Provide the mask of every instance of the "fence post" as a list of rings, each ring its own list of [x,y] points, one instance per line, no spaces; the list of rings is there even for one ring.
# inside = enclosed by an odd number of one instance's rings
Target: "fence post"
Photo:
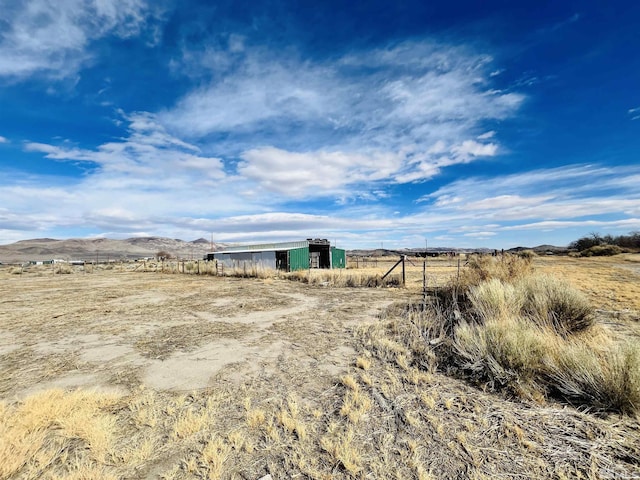
[[[426,284],[427,286],[426,279],[426,255],[423,262],[423,306],[422,311],[424,312],[426,311],[427,295],[427,289]]]
[[[402,258],[402,281],[403,285],[406,285],[405,266],[406,255],[403,255]]]

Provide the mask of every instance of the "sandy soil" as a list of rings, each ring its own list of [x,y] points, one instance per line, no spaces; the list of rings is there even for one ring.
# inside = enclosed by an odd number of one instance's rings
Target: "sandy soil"
[[[159,390],[193,390],[211,386],[214,380],[235,381],[248,376],[274,372],[294,355],[295,362],[309,366],[318,372],[336,375],[346,368],[355,352],[349,342],[354,325],[370,322],[399,295],[397,289],[340,289],[311,287],[284,280],[254,280],[151,273],[97,272],[90,274],[55,275],[3,275],[0,285],[0,359],[4,374],[0,382],[0,395],[5,398],[20,397],[54,387],[70,388],[91,386],[104,390],[120,390],[142,385]]]

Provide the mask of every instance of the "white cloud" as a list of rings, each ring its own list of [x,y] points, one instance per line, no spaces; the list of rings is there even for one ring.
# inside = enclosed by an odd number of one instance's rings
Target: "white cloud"
[[[238,174],[256,182],[264,189],[277,192],[284,196],[298,198],[321,195],[343,193],[348,185],[374,182],[388,178],[400,169],[403,160],[396,155],[387,153],[355,154],[319,151],[304,153],[289,152],[271,147],[265,147],[247,151],[242,154],[243,161],[238,165]]]
[[[615,229],[630,231],[638,230],[640,227],[640,218],[627,218],[629,219],[603,221],[603,220],[545,221],[503,227],[502,231],[541,230],[547,230],[551,231],[569,228],[598,229],[598,228]]]
[[[249,211],[265,211],[265,206],[237,197],[236,192],[243,180],[226,177],[223,164],[219,158],[202,154],[197,147],[182,141],[169,134],[148,114],[134,113],[124,119],[129,123],[128,136],[103,144],[93,149],[79,148],[66,142],[56,145],[33,142],[25,144],[25,151],[44,153],[44,158],[78,164],[85,169],[84,175],[76,179],[32,176],[13,176],[8,184],[0,184],[0,205],[11,205],[11,214],[30,223],[29,230],[49,230],[63,226],[71,228],[93,228],[112,232],[161,231],[175,225],[175,219],[187,214],[198,216],[218,216]],[[3,220],[0,215],[0,229]]]
[[[489,131],[477,136],[476,138],[480,140],[486,140],[494,137],[496,133],[496,131],[492,130],[490,131]]]
[[[637,189],[639,168],[635,166],[615,167],[601,167],[593,165],[574,165],[565,167],[527,172],[487,179],[473,178],[456,181],[420,199],[427,209],[472,225],[484,224],[488,221],[498,221],[502,224],[537,219],[548,221],[555,220],[576,219],[580,221],[600,215],[636,215],[640,204],[640,194]]]
[[[338,168],[347,175],[337,183],[345,185],[360,181],[408,182],[429,179],[446,166],[496,155],[499,151],[498,143],[477,143],[477,130],[487,120],[503,119],[514,115],[525,97],[511,92],[487,95],[491,58],[465,49],[425,41],[408,42],[386,49],[369,50],[345,55],[333,61],[313,62],[299,58],[295,52],[280,54],[256,48],[214,49],[185,53],[182,61],[192,76],[199,66],[202,77],[208,72],[212,82],[185,95],[175,106],[160,113],[157,118],[178,136],[198,141],[212,135],[217,139],[214,147],[221,155],[242,156],[242,172],[262,181],[269,189],[301,196],[300,188],[294,184],[284,185],[282,169],[266,169],[265,155],[277,152],[283,158],[299,160],[293,168],[292,177],[316,178],[318,169]],[[304,181],[302,184],[318,188],[306,192],[324,195],[340,186],[325,179]],[[364,157],[373,164],[385,157],[380,175],[365,174]],[[321,157],[328,165],[313,162]],[[219,141],[220,133],[229,140]]]
[[[473,157],[490,156],[495,156],[499,147],[495,143],[483,144],[479,143],[473,140],[465,140],[459,145],[454,146],[451,150],[458,158],[469,159]]]
[[[8,143],[8,139],[6,137],[0,136],[0,143]]]
[[[492,237],[496,235],[496,232],[488,231],[479,231],[475,232],[471,232],[462,235],[466,237],[479,238],[485,238]]]
[[[137,35],[144,24],[148,13],[148,7],[145,0],[59,0],[55,2],[44,0],[32,0],[23,2],[11,2],[0,10],[0,24],[7,26],[0,36],[0,76],[22,78],[37,72],[42,72],[57,78],[73,77],[84,63],[90,60],[91,54],[87,49],[93,40],[112,34],[122,38]]]
[[[636,120],[640,119],[640,107],[635,107],[637,108],[632,108],[628,110],[628,114],[631,116],[631,120]]]
[[[125,118],[129,123],[129,136],[124,139],[103,144],[92,150],[73,147],[66,144],[54,145],[32,142],[25,144],[26,151],[45,153],[45,158],[64,161],[69,160],[94,163],[104,179],[107,175],[117,175],[117,182],[125,182],[131,185],[147,183],[154,176],[185,176],[197,175],[194,181],[218,180],[225,176],[222,161],[218,158],[199,155],[199,148],[183,141],[167,133],[163,127],[155,121],[153,115],[146,113],[135,113]]]
[[[553,198],[552,196],[545,196],[523,197],[519,195],[502,195],[494,197],[478,200],[464,205],[464,208],[472,210],[499,209],[510,209],[524,207],[529,208],[535,205],[539,205]]]

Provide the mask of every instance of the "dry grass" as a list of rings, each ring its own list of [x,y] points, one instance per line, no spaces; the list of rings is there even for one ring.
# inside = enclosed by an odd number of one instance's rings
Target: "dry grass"
[[[31,472],[58,470],[74,475],[78,475],[82,472],[98,477],[104,472],[104,466],[113,455],[117,446],[114,442],[116,427],[115,419],[106,410],[117,402],[117,398],[88,391],[79,391],[68,393],[58,390],[51,390],[30,397],[20,404],[10,406],[4,403],[0,405],[0,478],[10,478],[16,475]],[[95,465],[102,465],[102,467],[91,468]]]
[[[283,274],[284,278],[312,285],[321,286],[348,287],[382,287],[397,286],[401,285],[401,277],[397,274],[392,274],[382,279],[383,274],[376,270],[371,272],[340,269],[334,270],[304,270]]]
[[[504,388],[519,397],[541,401],[550,396],[557,396],[570,402],[599,410],[615,411],[635,415],[640,411],[640,362],[640,341],[629,341],[596,323],[594,311],[583,294],[563,281],[547,275],[530,275],[529,260],[512,257],[507,261],[488,258],[473,264],[461,283],[446,288],[429,308],[422,312],[408,309],[404,315],[415,324],[412,340],[406,343],[428,362],[429,354],[421,343],[437,346],[430,349],[433,357],[437,358],[438,368],[461,375],[492,389]],[[387,359],[393,340],[380,340],[374,350]],[[398,364],[405,369],[400,356],[396,355]],[[449,303],[441,304],[439,298],[448,299]],[[392,350],[401,351],[401,346],[395,345]],[[458,292],[450,297],[452,289]]]

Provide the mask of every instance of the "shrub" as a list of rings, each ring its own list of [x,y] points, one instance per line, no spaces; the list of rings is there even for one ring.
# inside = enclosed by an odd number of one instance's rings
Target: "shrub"
[[[584,330],[594,324],[593,310],[586,297],[580,292],[565,282],[550,276],[538,275],[521,279],[515,287],[520,291],[523,298],[522,313],[541,326],[549,326],[557,333],[564,336]]]
[[[518,315],[522,307],[523,298],[513,285],[501,281],[497,279],[492,279],[471,288],[468,294],[468,298],[474,312],[482,320],[498,318],[505,318],[511,316]]]
[[[495,257],[482,255],[480,256],[474,255],[470,257],[467,263],[467,268],[464,269],[459,279],[456,279],[458,286],[467,289],[472,286],[479,285],[481,282],[492,279],[496,279],[504,281],[511,281],[524,276],[531,274],[533,270],[531,258],[520,257],[515,255],[506,254],[499,257]]]
[[[640,345],[628,343],[614,345],[600,353],[586,342],[565,342],[556,349],[546,368],[550,384],[564,397],[578,403],[591,405],[603,410],[613,410],[628,414],[634,414],[640,410]]]
[[[57,274],[71,274],[72,272],[72,268],[69,264],[65,264],[64,263],[60,264],[56,264],[56,266],[54,272]]]
[[[584,257],[599,256],[611,256],[619,254],[623,252],[621,248],[615,245],[597,245],[589,248],[580,252],[580,256]]]
[[[413,357],[427,360],[431,368],[438,368],[452,374],[462,376],[491,389],[504,389],[519,397],[541,400],[549,395],[600,410],[615,411],[633,415],[640,412],[640,344],[620,343],[608,329],[595,323],[592,307],[581,293],[563,281],[543,275],[513,277],[508,271],[501,271],[513,279],[507,280],[494,277],[467,288],[461,295],[461,304],[447,304],[436,296],[432,304],[421,312],[411,308],[404,310],[405,321],[400,323],[413,325],[413,335],[422,340],[408,339],[406,333],[399,337],[409,349]]]
[[[537,375],[544,363],[544,358],[549,339],[540,328],[521,318],[517,317],[493,318],[487,319],[485,323],[472,325],[464,322],[457,326],[454,332],[454,345],[456,357],[460,369],[475,380],[487,383],[493,389],[497,386],[509,388],[519,395],[528,398],[535,398],[540,388]]]

